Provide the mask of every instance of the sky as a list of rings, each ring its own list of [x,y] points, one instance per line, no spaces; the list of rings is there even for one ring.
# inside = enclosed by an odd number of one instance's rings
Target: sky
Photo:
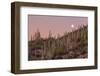
[[[57,16],[43,15],[28,15],[28,37],[29,35],[28,39],[30,40],[32,35],[33,37],[35,33],[38,29],[41,34],[41,37],[46,38],[47,38],[50,31],[51,31],[52,35],[53,36],[57,36],[59,34],[61,36],[66,32],[70,32],[70,31],[78,29],[78,27],[81,27],[83,25],[87,25],[88,23],[88,17],[82,17],[68,16]]]

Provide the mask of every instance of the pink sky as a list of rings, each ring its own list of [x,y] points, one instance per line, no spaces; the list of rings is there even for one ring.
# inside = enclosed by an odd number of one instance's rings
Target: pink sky
[[[57,34],[60,34],[61,36],[65,33],[63,32],[70,32],[72,30],[78,29],[77,28],[82,26],[83,24],[86,25],[88,24],[88,18],[86,17],[79,17],[65,16],[55,16],[41,15],[29,15],[28,18],[28,29],[29,33],[28,31],[29,41],[31,39],[31,35],[35,35],[34,34],[37,30],[38,29],[40,31],[41,35],[41,37],[48,37],[49,31],[53,32],[52,33],[52,36],[57,36]]]

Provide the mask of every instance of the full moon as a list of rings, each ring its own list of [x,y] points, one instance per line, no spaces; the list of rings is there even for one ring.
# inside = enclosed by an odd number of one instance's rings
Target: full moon
[[[74,25],[72,23],[71,27],[74,28]]]

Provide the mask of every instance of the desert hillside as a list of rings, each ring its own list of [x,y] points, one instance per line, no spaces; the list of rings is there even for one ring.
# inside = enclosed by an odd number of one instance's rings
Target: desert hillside
[[[88,52],[88,31],[87,26],[83,26],[79,28],[79,29],[71,31],[72,32],[65,32],[63,36],[60,36],[59,33],[57,37],[52,37],[52,35],[50,32],[48,38],[42,38],[40,34],[40,32],[37,32],[34,37],[34,38],[31,39],[28,43],[28,59],[31,60],[42,60],[57,59],[68,59],[83,58],[87,58]]]

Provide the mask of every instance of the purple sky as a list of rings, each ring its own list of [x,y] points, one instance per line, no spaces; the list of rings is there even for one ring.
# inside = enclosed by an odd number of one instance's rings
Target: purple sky
[[[37,30],[38,28],[39,32],[40,30],[41,36],[45,38],[46,36],[47,38],[50,30],[52,32],[52,36],[57,36],[58,32],[61,36],[65,33],[63,32],[69,32],[73,30],[77,29],[77,28],[82,26],[83,23],[84,25],[88,24],[88,18],[86,17],[80,17],[66,16],[55,16],[41,15],[29,15],[28,18],[28,29],[29,33],[28,31],[29,41],[31,39],[31,35],[35,35],[34,34]]]

